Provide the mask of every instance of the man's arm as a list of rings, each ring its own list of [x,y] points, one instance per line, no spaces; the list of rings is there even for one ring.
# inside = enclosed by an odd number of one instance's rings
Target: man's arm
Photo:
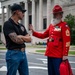
[[[28,34],[24,36],[19,35],[21,36],[17,36],[20,37],[21,37],[23,41],[27,42],[31,42],[31,38],[29,34]]]
[[[49,27],[45,30],[46,31],[42,33],[34,31],[32,24],[31,26],[30,24],[29,28],[32,32],[32,35],[38,38],[43,39],[49,37]]]
[[[18,44],[23,44],[24,42],[22,38],[14,32],[13,32],[9,34],[10,39],[14,42]],[[18,38],[18,36],[19,36],[19,37]]]
[[[71,42],[70,37],[70,29],[68,25],[63,25],[62,29],[62,33],[63,45],[63,60],[67,59],[68,54],[70,46],[70,40]]]

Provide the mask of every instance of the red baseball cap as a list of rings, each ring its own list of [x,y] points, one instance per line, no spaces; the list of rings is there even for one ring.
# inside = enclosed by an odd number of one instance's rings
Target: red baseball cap
[[[61,7],[62,6],[56,5],[55,5],[53,9],[53,13],[58,13],[63,12],[63,11]]]

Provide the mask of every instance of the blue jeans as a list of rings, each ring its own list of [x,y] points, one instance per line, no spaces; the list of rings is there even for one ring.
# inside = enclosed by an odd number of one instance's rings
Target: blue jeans
[[[62,58],[56,58],[48,57],[48,75],[60,75],[59,68],[62,61]]]
[[[18,69],[19,72],[19,75],[29,75],[28,66],[26,55],[26,54],[27,53],[16,50],[8,50],[6,54],[6,58],[7,68],[7,75],[16,75]]]

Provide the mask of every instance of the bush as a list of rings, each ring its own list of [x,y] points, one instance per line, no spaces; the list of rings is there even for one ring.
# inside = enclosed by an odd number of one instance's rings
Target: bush
[[[71,45],[75,45],[75,30],[72,30],[71,35]]]
[[[74,16],[70,14],[66,16],[64,20],[66,23],[67,21],[68,26],[69,24],[71,35],[71,45],[75,45],[75,16]]]
[[[0,43],[1,44],[2,44],[1,40]]]
[[[34,44],[38,45],[46,45],[46,43],[44,42],[39,42]]]

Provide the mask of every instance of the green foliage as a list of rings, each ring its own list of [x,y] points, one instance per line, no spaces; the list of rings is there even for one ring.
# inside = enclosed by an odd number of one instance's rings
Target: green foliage
[[[37,43],[35,44],[37,45],[46,45],[46,42],[39,42]]]
[[[75,16],[74,16],[70,14],[66,16],[64,20],[64,22],[65,20],[71,29],[75,26]]]
[[[75,45],[75,30],[72,30],[71,35],[71,44],[74,45]]]
[[[74,16],[70,14],[66,16],[64,20],[66,23],[67,21],[68,26],[69,25],[71,33],[71,45],[75,45],[75,16]]]

